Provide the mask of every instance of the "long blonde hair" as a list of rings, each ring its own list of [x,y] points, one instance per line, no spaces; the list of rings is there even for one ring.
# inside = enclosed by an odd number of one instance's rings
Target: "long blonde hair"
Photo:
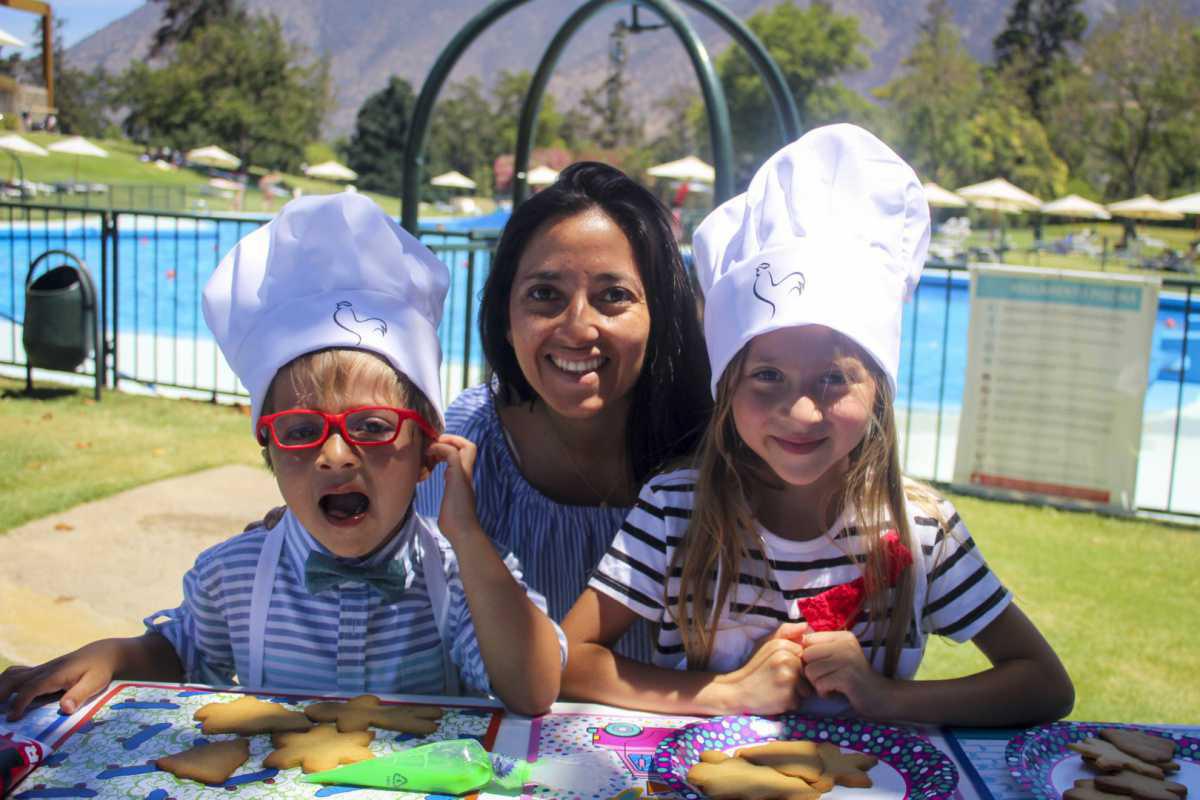
[[[765,552],[752,509],[759,487],[782,488],[784,484],[773,471],[742,439],[735,427],[732,400],[742,378],[742,370],[749,348],[748,343],[729,363],[719,381],[713,415],[696,457],[695,503],[686,534],[673,556],[671,572],[679,568],[680,584],[674,611],[690,668],[705,669],[711,656],[719,613],[739,584],[741,565],[753,548]],[[876,382],[875,400],[863,440],[849,453],[849,466],[840,494],[832,500],[852,513],[865,545],[860,566],[867,589],[865,604],[872,630],[888,616],[889,564],[883,534],[894,528],[902,542],[916,557],[906,511],[906,483],[899,466],[893,399],[889,381],[875,362],[848,339],[840,337],[855,352]],[[903,570],[895,586],[893,607],[885,639],[885,675],[894,676],[906,633],[912,622],[915,586],[914,569]],[[767,579],[758,577],[760,593],[768,589]]]

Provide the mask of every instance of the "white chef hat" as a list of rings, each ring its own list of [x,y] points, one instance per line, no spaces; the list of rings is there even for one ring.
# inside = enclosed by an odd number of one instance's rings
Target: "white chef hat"
[[[913,170],[877,137],[855,125],[839,124],[815,129],[773,155],[755,174],[746,192],[722,204],[705,218],[693,236],[694,262],[705,297],[704,324],[714,390],[729,361],[755,336],[792,326],[823,325],[847,335],[871,355],[889,378],[894,394],[899,361],[902,306],[915,289],[925,260],[930,234],[929,209],[923,188]]]
[[[256,428],[267,390],[278,370],[292,360],[309,352],[338,347],[370,351],[383,357],[425,394],[441,421],[440,346],[437,333],[449,280],[448,269],[433,253],[391,219],[376,203],[359,193],[342,193],[304,197],[289,202],[273,220],[243,238],[225,257],[207,282],[203,295],[203,314],[223,354],[252,397],[252,426]]]

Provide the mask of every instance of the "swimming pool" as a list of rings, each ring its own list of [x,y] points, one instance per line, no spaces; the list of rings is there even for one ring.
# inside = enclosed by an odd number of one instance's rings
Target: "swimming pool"
[[[206,221],[130,214],[123,221],[115,238],[117,330],[123,334],[212,341],[200,312],[200,296],[205,281],[228,250],[259,223],[253,220]],[[969,291],[966,273],[927,269],[912,303],[905,307],[901,367],[898,381],[899,405],[925,409],[961,406],[966,369]],[[1182,377],[1184,406],[1200,399],[1200,305],[1194,301],[1191,318],[1185,327],[1183,297],[1167,292],[1161,297],[1151,354],[1150,384],[1146,409],[1152,413],[1176,408]],[[447,235],[428,234],[423,238],[450,264],[452,280],[442,330],[443,359],[454,364],[470,363],[475,373],[483,366],[477,335],[468,339],[466,326],[474,327],[478,296],[490,264],[486,248],[473,253],[473,275],[468,269],[469,251],[442,249],[459,240],[453,233],[485,226],[495,230],[506,218],[501,214],[479,219],[441,221]],[[50,248],[64,248],[80,255],[98,277],[104,242],[97,222],[59,226],[35,222],[0,226],[0,314],[18,322],[23,318],[25,272],[32,258]],[[11,342],[0,342],[0,359],[13,357]],[[1184,360],[1184,327],[1189,328],[1188,354]],[[114,250],[110,244],[110,275]]]
[[[91,212],[76,219],[0,219],[0,363],[23,365],[19,326],[24,310],[24,279],[30,259],[50,248],[68,249],[82,257],[98,278],[106,255],[110,309],[116,307],[117,370],[123,381],[144,387],[174,387],[228,395],[242,391],[217,352],[199,311],[203,283],[236,241],[262,223],[260,219],[216,220],[129,213],[117,215],[115,232],[102,233],[100,214]],[[966,271],[929,267],[904,315],[897,409],[906,472],[939,480],[951,480],[966,370],[969,316],[969,286]],[[1184,295],[1166,290],[1161,296],[1151,349],[1149,383],[1144,406],[1142,455],[1139,464],[1138,505],[1200,513],[1200,496],[1190,489],[1185,494],[1183,476],[1200,469],[1200,295],[1194,294],[1189,316]],[[462,387],[483,378],[483,358],[474,319],[491,258],[485,242],[468,243],[461,232],[482,227],[496,230],[506,219],[502,213],[484,219],[441,221],[441,230],[428,232],[422,238],[451,266],[451,284],[440,334],[443,352],[443,386],[447,401]]]

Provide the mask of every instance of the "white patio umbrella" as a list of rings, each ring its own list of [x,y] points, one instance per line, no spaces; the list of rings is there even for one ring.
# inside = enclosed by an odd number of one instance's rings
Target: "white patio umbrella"
[[[308,177],[335,181],[352,181],[358,177],[357,173],[349,168],[335,161],[328,161],[305,168],[304,172]]]
[[[977,207],[1005,213],[1017,213],[1021,211],[1038,210],[1043,202],[1035,196],[1019,188],[1002,178],[995,178],[990,180],[956,189],[956,193],[971,204]]]
[[[25,47],[25,43],[16,37],[4,30],[0,29],[0,46]]]
[[[526,176],[526,183],[531,186],[544,186],[552,184],[557,178],[559,173],[551,168],[543,165],[541,165],[529,171]]]
[[[49,144],[47,149],[53,152],[76,155],[75,161],[74,180],[78,181],[79,160],[80,156],[107,158],[109,153],[81,136],[75,136]]]
[[[1071,194],[1043,204],[1040,210],[1044,214],[1064,217],[1098,219],[1106,220],[1111,218],[1111,214],[1101,205],[1075,194]]]
[[[242,163],[240,159],[217,145],[211,145],[190,150],[184,155],[188,162],[217,167],[232,169],[237,167]]]
[[[1163,202],[1164,206],[1172,211],[1188,215],[1200,215],[1200,192],[1177,197]]]
[[[1148,194],[1144,194],[1138,197],[1108,204],[1107,208],[1115,216],[1139,220],[1178,220],[1183,218],[1183,214],[1168,207],[1161,201]]]
[[[431,185],[446,188],[472,190],[476,188],[476,184],[473,180],[457,171],[453,170],[434,177],[430,180]]]
[[[680,159],[653,166],[646,170],[647,175],[654,177],[684,181],[694,181],[712,184],[715,180],[715,168],[695,156],[690,155]]]
[[[960,208],[967,206],[967,201],[955,193],[948,190],[933,182],[928,182],[923,185],[929,206],[936,208]]]
[[[0,136],[0,148],[24,155],[44,156],[48,156],[48,151],[32,142],[16,134],[8,134],[10,135]]]

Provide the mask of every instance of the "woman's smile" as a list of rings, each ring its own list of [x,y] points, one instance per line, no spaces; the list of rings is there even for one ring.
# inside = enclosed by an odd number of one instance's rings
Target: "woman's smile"
[[[573,374],[578,375],[597,371],[603,367],[607,360],[603,357],[598,357],[583,359],[573,359],[551,354],[546,357],[560,370]]]
[[[601,211],[591,210],[550,221],[536,232],[520,258],[510,297],[508,338],[521,369],[533,392],[561,417],[585,419],[621,406],[641,374],[650,330],[650,319],[643,285],[631,245],[620,227]]]

